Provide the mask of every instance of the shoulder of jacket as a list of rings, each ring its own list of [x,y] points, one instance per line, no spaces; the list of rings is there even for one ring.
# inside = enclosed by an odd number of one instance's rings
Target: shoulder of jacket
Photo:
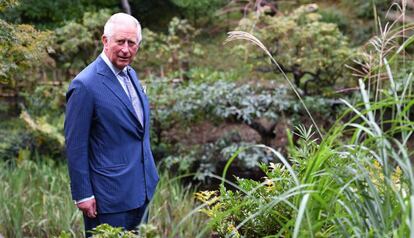
[[[82,83],[83,85],[88,86],[95,81],[98,76],[99,76],[97,73],[97,65],[96,61],[94,61],[86,67],[80,72],[79,72],[73,80],[72,82],[78,81]]]

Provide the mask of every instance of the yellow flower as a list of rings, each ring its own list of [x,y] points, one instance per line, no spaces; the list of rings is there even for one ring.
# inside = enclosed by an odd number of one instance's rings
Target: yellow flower
[[[218,199],[217,195],[217,191],[202,191],[195,193],[195,195],[196,199],[210,206],[211,205],[215,203]]]

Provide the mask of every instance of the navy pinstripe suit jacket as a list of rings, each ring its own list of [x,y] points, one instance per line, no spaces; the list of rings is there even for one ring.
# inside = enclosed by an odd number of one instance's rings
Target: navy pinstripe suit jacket
[[[150,200],[154,193],[158,179],[156,168],[150,146],[149,132],[150,116],[149,103],[140,83],[134,70],[128,66],[128,72],[142,103],[144,118],[144,125],[140,124],[129,99],[116,77],[100,56],[76,76],[70,85],[66,97],[67,102],[65,122],[64,126],[66,141],[66,148],[71,185],[72,199],[79,200],[94,195],[96,200],[98,213],[107,213],[127,211],[142,206],[146,199]]]

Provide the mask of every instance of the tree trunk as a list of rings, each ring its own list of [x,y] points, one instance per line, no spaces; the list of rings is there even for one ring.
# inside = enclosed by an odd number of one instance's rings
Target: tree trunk
[[[126,13],[130,15],[131,15],[131,8],[129,3],[128,0],[121,0],[122,7],[125,13]]]

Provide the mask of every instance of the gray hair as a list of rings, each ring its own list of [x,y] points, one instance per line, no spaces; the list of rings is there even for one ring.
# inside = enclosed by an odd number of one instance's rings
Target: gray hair
[[[123,24],[127,21],[134,24],[137,28],[137,39],[138,43],[140,43],[142,38],[141,27],[141,26],[138,20],[134,17],[130,15],[123,13],[117,13],[113,15],[112,15],[105,24],[104,29],[104,33],[103,35],[107,37],[109,39],[113,35],[113,31],[116,25],[119,24]]]

